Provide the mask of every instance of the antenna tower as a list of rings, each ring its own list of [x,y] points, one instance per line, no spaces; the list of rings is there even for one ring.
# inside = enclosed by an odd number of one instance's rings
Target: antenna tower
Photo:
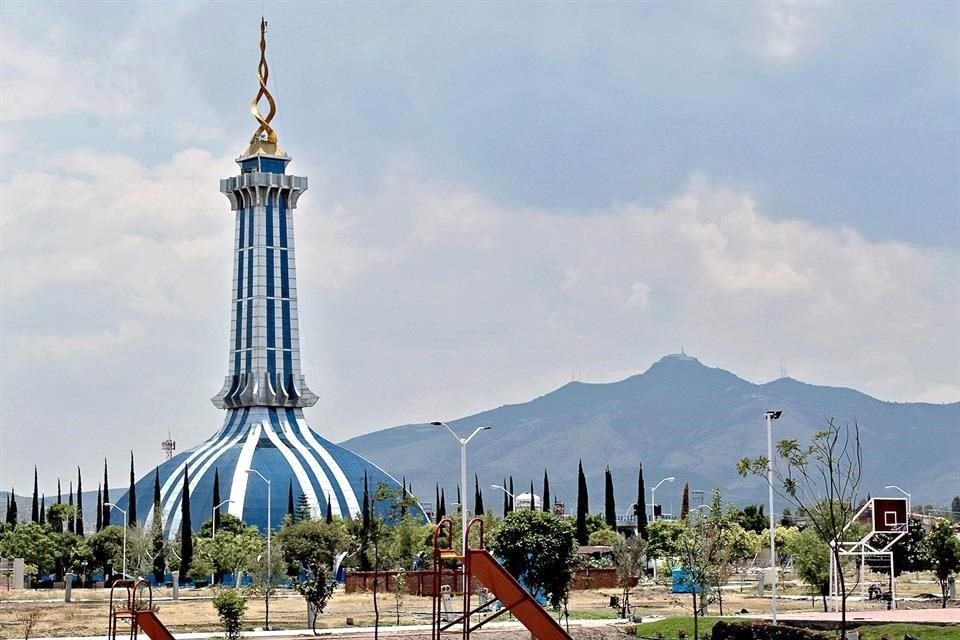
[[[161,443],[162,450],[165,452],[167,460],[170,460],[173,456],[176,449],[176,442],[172,438],[168,429],[168,438]]]

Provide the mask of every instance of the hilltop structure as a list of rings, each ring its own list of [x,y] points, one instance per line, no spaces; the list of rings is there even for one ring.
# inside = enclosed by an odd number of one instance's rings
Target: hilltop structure
[[[226,413],[221,429],[202,444],[172,457],[159,467],[164,528],[168,537],[175,537],[181,526],[181,501],[186,477],[189,485],[191,523],[195,529],[212,516],[215,475],[219,475],[219,495],[229,513],[266,530],[269,504],[271,526],[278,527],[287,511],[290,486],[298,502],[302,493],[315,518],[330,513],[349,519],[361,513],[365,480],[372,495],[379,482],[400,491],[400,484],[373,463],[322,438],[308,427],[302,409],[314,405],[319,397],[308,388],[301,369],[293,213],[300,196],[308,189],[307,178],[285,173],[291,159],[280,147],[271,124],[277,106],[267,87],[269,72],[265,56],[266,21],[261,21],[259,90],[250,107],[258,125],[245,152],[237,159],[241,174],[220,181],[220,187],[235,214],[230,342],[227,374],[221,390],[211,401]],[[152,504],[150,509],[141,509],[142,522],[152,522],[153,470],[135,484],[140,504]],[[265,99],[269,108],[267,115],[260,114],[259,103]],[[383,516],[388,505],[374,504]],[[127,495],[117,502],[126,510]]]

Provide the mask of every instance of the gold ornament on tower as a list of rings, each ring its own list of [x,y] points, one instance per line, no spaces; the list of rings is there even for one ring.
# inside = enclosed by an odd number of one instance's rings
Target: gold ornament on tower
[[[251,139],[250,145],[243,155],[248,156],[260,154],[273,155],[285,155],[277,143],[277,133],[270,125],[276,113],[276,102],[266,86],[269,76],[269,68],[265,57],[267,21],[261,17],[260,32],[261,30],[260,47],[261,54],[258,68],[259,90],[250,107],[251,112],[259,124]],[[270,110],[265,116],[260,112],[259,105],[262,98],[266,98]]]

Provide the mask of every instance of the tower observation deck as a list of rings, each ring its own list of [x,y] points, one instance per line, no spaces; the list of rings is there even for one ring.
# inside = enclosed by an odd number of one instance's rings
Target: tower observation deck
[[[287,512],[289,491],[298,504],[304,496],[314,518],[328,513],[350,519],[360,514],[365,481],[372,494],[379,482],[400,490],[398,482],[371,462],[324,439],[308,426],[302,410],[317,403],[319,397],[307,386],[301,367],[294,233],[294,213],[299,197],[308,189],[307,178],[286,174],[291,159],[280,147],[271,124],[277,106],[267,87],[269,71],[266,61],[266,21],[261,21],[259,90],[250,107],[258,125],[247,149],[237,160],[240,174],[220,181],[220,191],[228,198],[234,217],[233,274],[230,331],[227,370],[222,388],[211,400],[216,407],[227,411],[220,429],[203,443],[171,458],[135,483],[140,504],[151,504],[155,481],[161,485],[161,515],[167,537],[174,538],[181,528],[183,488],[189,486],[191,525],[197,530],[211,515],[215,481],[228,512],[265,531],[267,524],[267,490],[271,491],[271,526],[279,526]],[[141,511],[143,523],[152,523],[155,508]],[[373,505],[385,516],[389,504]],[[259,104],[266,99],[268,114],[261,114]],[[117,502],[126,509],[127,495]],[[269,483],[247,471],[258,471]],[[424,518],[422,509],[413,510]]]

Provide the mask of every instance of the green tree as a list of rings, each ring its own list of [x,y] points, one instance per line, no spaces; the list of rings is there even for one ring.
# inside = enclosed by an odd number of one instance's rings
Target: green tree
[[[960,538],[954,533],[952,519],[940,518],[935,520],[925,540],[925,549],[936,578],[940,584],[942,599],[942,608],[946,608],[948,599],[948,583],[951,576],[960,572]]]
[[[128,522],[130,527],[138,527],[138,517],[136,491],[136,481],[134,459],[134,455],[131,449],[130,456],[130,470],[129,477],[128,500]]]
[[[587,544],[589,535],[586,524],[586,520],[589,509],[589,501],[586,481],[582,465],[582,459],[578,463],[578,484],[577,501],[576,524],[576,540],[581,545]]]
[[[180,575],[185,577],[190,575],[190,570],[193,559],[193,541],[190,504],[189,473],[188,467],[185,466],[181,502],[181,530],[180,535],[181,539],[180,556]]]
[[[827,612],[827,604],[826,597],[829,593],[830,582],[830,547],[813,528],[807,528],[801,532],[786,545],[786,552],[793,558],[794,570],[798,576],[818,594],[822,597],[823,609]]]
[[[43,526],[37,523],[25,523],[15,528],[7,527],[0,536],[0,557],[6,558],[15,557],[23,557],[26,564],[35,566],[40,574],[55,572],[57,559],[60,553],[58,534],[48,526]]]
[[[679,515],[680,520],[685,520],[690,512],[689,489],[689,483],[685,483],[682,495],[682,500],[681,504],[680,517]]]
[[[840,425],[831,417],[823,430],[815,433],[809,445],[801,445],[795,438],[778,442],[776,449],[780,462],[773,470],[773,489],[784,499],[808,515],[808,526],[813,527],[825,542],[838,542],[843,539],[846,526],[854,517],[862,475],[862,454],[858,423]],[[738,461],[737,468],[741,476],[752,474],[766,479],[768,463],[766,455],[753,459],[745,458]],[[846,614],[848,594],[843,570],[837,572],[841,609],[840,634],[845,633],[847,626]],[[842,567],[841,545],[833,544],[830,548],[835,567]]]
[[[638,535],[645,540],[648,539],[646,506],[645,499],[645,485],[643,475],[643,467],[640,463],[638,474],[637,496],[635,506],[635,512],[637,519]]]
[[[96,507],[96,511],[95,532],[101,531],[103,527],[102,518],[103,506],[102,489],[102,485],[98,484],[98,490]]]
[[[623,537],[611,529],[605,528],[594,532],[589,535],[588,542],[589,546],[612,546],[619,540]]]
[[[77,470],[78,485],[76,503],[76,516],[75,531],[77,535],[84,536],[83,509],[82,483],[80,467],[78,465]]]
[[[574,532],[567,521],[558,519],[542,512],[525,510],[511,513],[503,521],[492,538],[492,549],[503,562],[504,567],[516,578],[522,580],[533,593],[543,594],[556,609],[566,598],[573,576],[571,565],[576,554]]]
[[[155,469],[155,479],[153,497],[153,515],[151,525],[151,531],[153,535],[153,547],[152,551],[154,559],[152,570],[153,575],[158,584],[162,582],[164,578],[166,570],[166,562],[165,558],[166,544],[164,533],[163,517],[161,501],[161,490],[158,466]]]
[[[123,531],[121,526],[111,525],[90,537],[90,544],[94,559],[94,566],[103,570],[104,574],[110,578],[114,577],[114,569],[122,566],[123,542]]]
[[[918,519],[910,517],[908,521],[908,525],[906,535],[895,542],[891,548],[893,559],[894,575],[899,576],[905,571],[925,571],[930,569],[930,563],[924,549],[924,542],[926,534],[922,522]],[[893,538],[893,534],[877,534],[871,542],[871,546],[882,550]],[[889,572],[882,569],[877,570],[882,573]]]
[[[549,480],[546,468],[544,471],[542,499],[542,511],[548,513],[552,513],[552,509]]]
[[[103,502],[105,503],[112,502],[109,490],[107,461],[105,457],[104,462],[103,495]],[[102,507],[102,514],[101,518],[102,522],[102,527],[105,529],[111,525],[112,509],[104,504]]]
[[[270,600],[277,589],[276,577],[284,573],[284,551],[279,541],[272,545],[272,551],[269,558],[265,551],[259,550],[250,554],[247,560],[246,568],[252,580],[251,593],[263,598],[265,606],[265,617],[264,628],[270,630],[269,622]]]
[[[477,516],[483,516],[485,512],[482,491],[479,486],[478,476],[475,472],[475,485],[474,508],[474,514]]]
[[[951,518],[955,523],[960,522],[960,496],[954,496],[951,502]]]
[[[761,534],[769,530],[769,520],[764,513],[764,506],[751,504],[744,507],[738,515],[739,522],[743,528]]]
[[[39,501],[38,478],[38,472],[35,464],[34,483],[32,500],[31,521],[39,524],[40,520],[39,515]]]
[[[212,601],[224,630],[227,640],[238,640],[241,634],[243,618],[246,608],[246,599],[233,589],[220,591]]]
[[[615,531],[617,524],[617,515],[615,501],[615,495],[612,474],[608,465],[605,470],[605,492],[604,513],[607,526]]]

